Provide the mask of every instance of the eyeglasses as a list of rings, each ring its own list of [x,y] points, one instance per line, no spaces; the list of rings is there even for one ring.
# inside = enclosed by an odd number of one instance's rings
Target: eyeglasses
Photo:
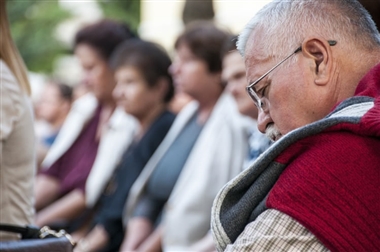
[[[246,90],[251,98],[254,102],[258,109],[262,111],[266,104],[264,101],[263,96],[258,93],[255,89],[255,85],[259,83],[262,80],[270,73],[288,59],[295,54],[301,51],[302,51],[302,46],[299,46],[294,52],[278,63],[255,81],[249,84],[246,88]],[[337,44],[337,41],[333,40],[328,40],[329,46],[333,46]]]

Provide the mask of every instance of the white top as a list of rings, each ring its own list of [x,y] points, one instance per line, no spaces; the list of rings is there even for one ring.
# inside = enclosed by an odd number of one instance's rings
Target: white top
[[[163,246],[163,251],[183,251],[204,237],[210,229],[211,209],[212,203],[217,193],[222,187],[226,183],[240,172],[247,152],[248,144],[246,137],[245,123],[238,111],[234,99],[225,92],[219,99],[197,140],[183,168],[164,210],[162,223],[164,227]],[[125,225],[131,216],[136,205],[143,192],[147,182],[159,161],[183,128],[198,110],[197,102],[192,102],[183,109],[177,117],[170,130],[157,150],[149,161],[131,189],[126,206],[124,219]]]
[[[0,59],[0,161],[0,223],[19,225],[31,224],[34,216],[34,204],[33,191],[36,161],[35,158],[35,140],[31,104],[28,98],[22,91],[16,79],[6,64]],[[18,239],[17,234],[4,233],[0,233],[0,240]]]

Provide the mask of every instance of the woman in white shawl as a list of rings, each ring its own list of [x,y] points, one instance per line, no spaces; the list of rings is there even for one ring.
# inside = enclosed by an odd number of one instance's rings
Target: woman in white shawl
[[[242,120],[237,110],[235,102],[229,94],[224,93],[224,87],[221,80],[221,73],[222,65],[220,55],[220,51],[227,34],[210,23],[201,23],[191,24],[178,39],[175,45],[176,55],[173,64],[170,69],[178,88],[192,97],[195,101],[189,104],[181,111],[164,141],[143,170],[143,172],[132,188],[126,208],[125,222],[127,226],[122,251],[140,250],[145,251],[155,251],[160,249],[177,251],[188,249],[195,243],[203,238],[209,230],[211,207],[215,195],[224,184],[240,172],[247,149]],[[162,209],[162,218],[158,228],[153,227],[160,219],[158,215]]]

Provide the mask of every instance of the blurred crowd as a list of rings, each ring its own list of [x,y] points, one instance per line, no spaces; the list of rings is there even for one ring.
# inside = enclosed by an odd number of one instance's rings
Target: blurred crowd
[[[73,50],[80,63],[85,74],[79,86],[71,87],[52,78],[46,83],[40,97],[34,105],[37,171],[34,188],[36,214],[33,222],[38,226],[47,225],[56,229],[62,228],[71,233],[77,244],[75,251],[114,251],[118,249],[125,251],[140,250],[149,251],[192,249],[197,250],[213,250],[214,246],[209,233],[210,213],[213,200],[222,186],[239,173],[260,155],[270,144],[270,140],[256,129],[257,109],[245,93],[246,80],[244,63],[236,48],[236,37],[209,21],[193,21],[188,24],[174,45],[175,55],[173,60],[160,45],[141,39],[129,29],[128,25],[108,19],[85,26],[78,31],[73,42]]]
[[[188,249],[203,250],[213,249],[213,243],[209,233],[210,213],[213,200],[222,186],[239,173],[261,154],[270,145],[270,141],[256,129],[257,109],[245,92],[246,81],[244,63],[235,46],[237,38],[208,21],[195,21],[189,24],[176,41],[173,61],[160,45],[146,41],[131,32],[127,25],[108,19],[96,22],[79,30],[74,40],[74,51],[85,73],[82,85],[86,88],[87,93],[75,98],[73,89],[53,80],[47,84],[35,109],[38,134],[38,172],[36,176],[35,191],[36,225],[41,226],[48,225],[55,228],[64,228],[71,233],[78,244],[75,251],[131,251],[136,250],[151,251]]]
[[[1,174],[2,194],[18,195],[15,200],[5,201],[2,196],[0,222],[45,226],[68,231],[77,243],[75,251],[216,251],[210,232],[211,210],[214,199],[223,186],[247,168],[271,146],[272,141],[257,129],[258,109],[246,92],[247,81],[244,61],[236,48],[237,36],[217,26],[211,21],[190,21],[175,41],[173,58],[158,44],[143,39],[129,29],[128,25],[111,19],[104,19],[81,28],[76,34],[72,48],[85,74],[81,83],[73,88],[55,79],[48,80],[38,101],[32,107],[27,98],[29,87],[23,62],[12,42],[3,8],[6,1],[2,0],[1,24],[2,40],[10,42],[1,46],[1,71],[7,72],[6,81],[2,81],[2,106],[10,105],[10,109],[2,114],[1,125],[2,156],[1,169],[20,167],[4,182],[5,175]],[[3,190],[3,184],[10,182],[26,190],[28,195],[20,196],[20,189]],[[0,239],[10,239],[3,234]],[[12,83],[20,83],[16,89]],[[22,209],[23,213],[13,210]],[[3,204],[9,204],[8,210]]]

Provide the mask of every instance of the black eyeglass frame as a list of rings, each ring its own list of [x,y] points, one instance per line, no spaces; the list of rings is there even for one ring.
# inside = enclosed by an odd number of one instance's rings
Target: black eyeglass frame
[[[263,79],[275,69],[292,56],[297,53],[301,51],[302,51],[302,46],[300,46],[291,54],[278,63],[273,67],[256,80],[248,85],[246,88],[246,90],[249,95],[254,102],[256,106],[257,106],[259,110],[262,110],[263,103],[262,103],[261,99],[254,89],[254,86],[258,83]],[[333,40],[328,40],[328,44],[331,46],[335,46],[337,43],[337,41]]]

